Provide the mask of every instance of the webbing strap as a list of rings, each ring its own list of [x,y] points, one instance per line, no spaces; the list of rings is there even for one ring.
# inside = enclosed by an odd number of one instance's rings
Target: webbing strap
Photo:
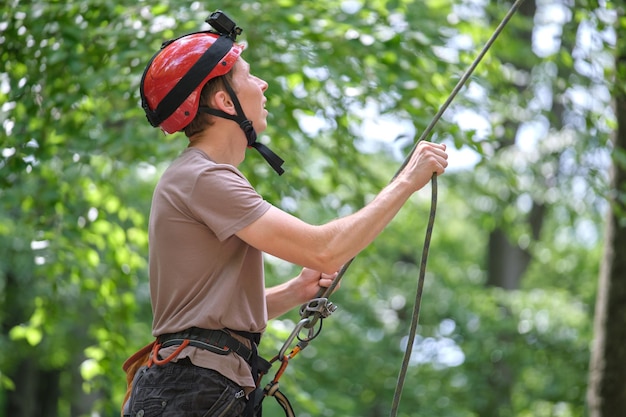
[[[183,331],[175,333],[161,335],[157,338],[161,348],[173,346],[182,344],[186,340],[189,345],[210,351],[219,354],[224,355],[228,354],[232,351],[240,356],[253,366],[252,361],[254,354],[254,348],[256,341],[251,340],[252,350],[224,330],[212,330],[193,327]]]

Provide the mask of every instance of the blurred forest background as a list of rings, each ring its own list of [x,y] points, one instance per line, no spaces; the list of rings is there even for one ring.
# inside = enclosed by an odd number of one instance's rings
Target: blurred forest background
[[[122,361],[151,340],[147,266],[147,223],[152,190],[162,171],[187,145],[183,135],[166,136],[149,126],[139,104],[138,84],[145,65],[164,40],[209,27],[203,21],[214,9],[222,9],[244,29],[245,57],[256,75],[268,81],[269,128],[261,139],[286,160],[286,174],[279,178],[254,151],[240,168],[268,201],[308,221],[323,222],[357,210],[391,179],[402,160],[512,4],[502,0],[284,0],[266,1],[6,0],[0,11],[0,417],[117,416],[125,388]],[[439,179],[439,200],[417,337],[400,407],[399,416],[488,417],[618,417],[626,415],[626,27],[623,1],[526,0],[429,138],[449,145],[452,156],[449,171]],[[322,333],[288,368],[280,383],[299,416],[379,417],[388,415],[406,342],[430,200],[428,187],[416,195],[383,234],[355,260],[333,300],[340,309],[325,321]],[[274,356],[300,316],[295,311],[271,323],[260,349],[265,358]],[[267,257],[268,284],[292,277],[297,268]],[[267,399],[267,415],[283,415],[272,399]]]

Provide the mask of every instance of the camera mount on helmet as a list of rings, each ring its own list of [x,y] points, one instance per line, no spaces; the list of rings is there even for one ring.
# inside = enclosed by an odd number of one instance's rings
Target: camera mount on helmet
[[[217,34],[227,36],[236,42],[236,37],[242,33],[243,29],[237,26],[233,20],[228,17],[225,13],[220,10],[217,10],[211,14],[205,21],[207,23],[215,30]]]

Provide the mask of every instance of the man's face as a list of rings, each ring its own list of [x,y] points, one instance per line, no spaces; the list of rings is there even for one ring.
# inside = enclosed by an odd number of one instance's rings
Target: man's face
[[[267,128],[267,118],[268,112],[265,108],[266,99],[264,93],[268,87],[267,82],[251,74],[249,64],[240,57],[233,68],[233,88],[240,102],[246,117],[251,121],[256,132],[259,133],[263,131]]]

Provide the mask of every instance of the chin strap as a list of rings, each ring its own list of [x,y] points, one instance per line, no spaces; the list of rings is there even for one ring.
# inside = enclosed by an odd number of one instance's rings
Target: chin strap
[[[238,123],[245,134],[248,146],[256,149],[276,172],[281,175],[285,172],[281,167],[284,162],[285,161],[276,154],[265,145],[257,141],[257,135],[251,121],[247,119],[240,104],[238,99],[229,83],[224,79],[224,84],[227,91],[230,95],[236,109],[237,115],[232,115],[222,111],[203,106],[199,106],[199,111],[216,116],[232,120]]]

